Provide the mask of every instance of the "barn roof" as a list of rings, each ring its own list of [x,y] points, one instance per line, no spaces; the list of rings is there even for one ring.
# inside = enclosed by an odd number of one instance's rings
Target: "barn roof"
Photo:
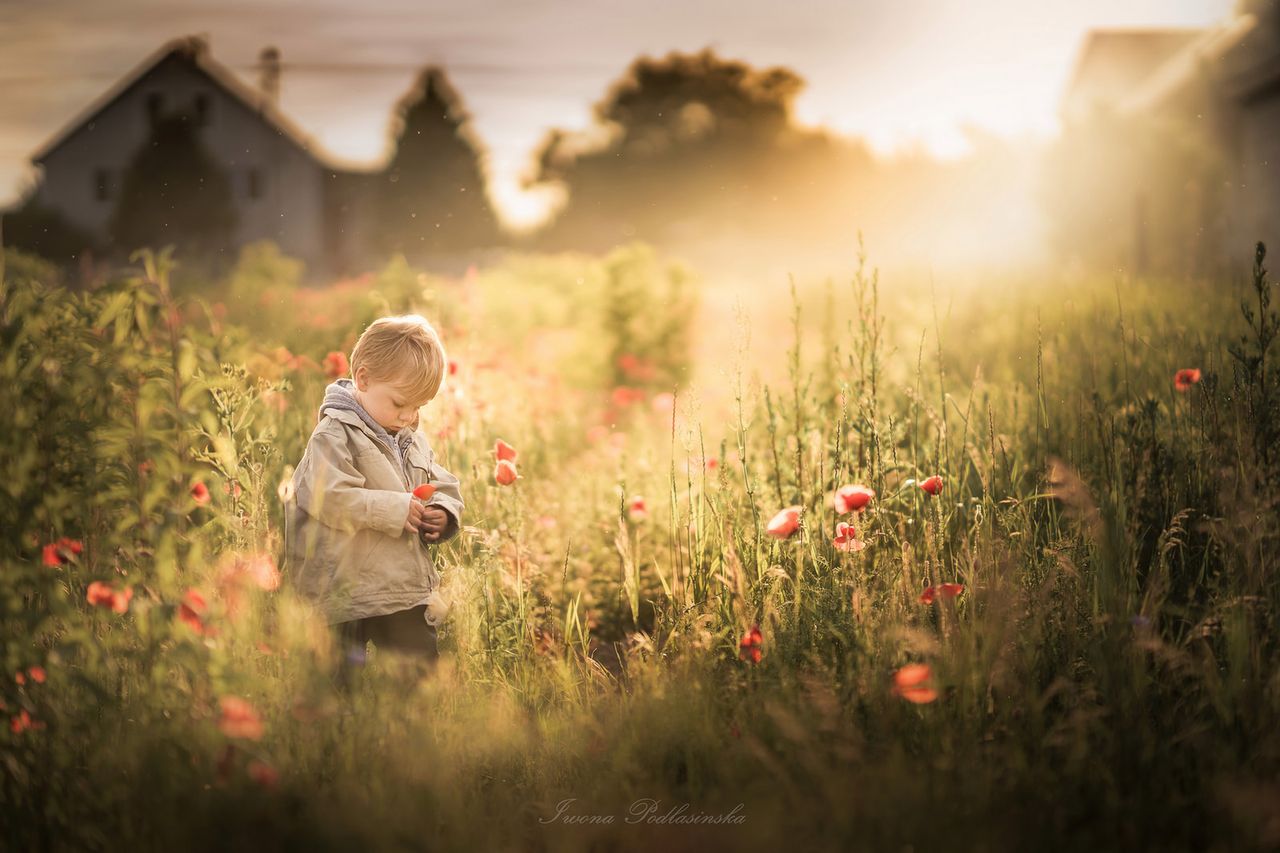
[[[149,74],[166,61],[177,60],[186,63],[205,76],[230,97],[240,102],[270,127],[320,163],[334,169],[344,168],[335,165],[304,132],[281,112],[266,94],[242,82],[233,72],[210,57],[207,42],[199,37],[187,37],[170,41],[137,66],[69,122],[31,156],[32,163],[41,163],[89,123],[93,121],[117,100],[145,80]]]
[[[1074,116],[1087,113],[1097,102],[1117,104],[1128,96],[1162,65],[1187,47],[1205,32],[1201,29],[1176,28],[1172,29],[1112,29],[1091,31],[1087,36],[1061,104],[1061,115]]]

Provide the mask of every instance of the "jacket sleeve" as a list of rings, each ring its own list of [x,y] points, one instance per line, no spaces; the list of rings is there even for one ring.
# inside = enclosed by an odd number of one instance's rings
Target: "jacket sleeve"
[[[340,424],[332,423],[316,430],[312,435],[302,462],[295,474],[295,494],[298,507],[325,525],[349,532],[363,528],[374,529],[393,537],[399,537],[403,531],[412,496],[409,492],[365,488],[365,476],[356,468],[351,457],[344,428]]]
[[[458,534],[464,505],[460,491],[458,478],[433,460],[431,464],[431,469],[429,482],[437,488],[426,504],[439,506],[447,512],[451,519],[437,542],[442,542],[452,538]]]

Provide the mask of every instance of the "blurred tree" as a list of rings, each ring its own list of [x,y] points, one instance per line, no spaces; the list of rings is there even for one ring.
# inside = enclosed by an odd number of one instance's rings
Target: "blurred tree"
[[[601,249],[636,238],[665,243],[696,235],[767,231],[776,236],[801,232],[795,216],[807,211],[808,235],[843,218],[813,215],[829,199],[831,176],[868,168],[872,159],[865,147],[845,144],[820,133],[798,129],[792,123],[792,104],[805,82],[786,68],[755,69],[741,62],[722,59],[708,48],[697,54],[672,53],[662,59],[639,57],[594,110],[599,128],[581,135],[553,129],[539,152],[536,181],[560,186],[568,203],[539,238],[544,246]]]
[[[492,245],[500,241],[497,219],[486,195],[481,165],[482,147],[471,132],[470,119],[459,97],[440,68],[430,67],[423,71],[414,89],[398,104],[392,134],[396,141],[395,152],[384,171],[377,176],[374,197],[376,228],[372,242],[384,252],[401,252],[415,261],[428,254]]]
[[[160,118],[153,127],[148,141],[137,153],[125,172],[121,193],[109,225],[109,232],[116,247],[126,253],[142,247],[158,248],[167,244],[176,244],[184,258],[230,260],[236,216],[230,182],[227,175],[199,140],[196,122],[184,112],[178,112]]]

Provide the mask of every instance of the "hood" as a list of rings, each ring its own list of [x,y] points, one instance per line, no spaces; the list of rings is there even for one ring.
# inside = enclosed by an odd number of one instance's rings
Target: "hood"
[[[403,465],[404,452],[413,440],[414,428],[408,427],[400,430],[393,436],[374,419],[354,397],[354,381],[346,376],[336,380],[326,387],[325,396],[320,408],[320,417],[340,411],[349,411],[355,413],[374,436],[394,452]]]

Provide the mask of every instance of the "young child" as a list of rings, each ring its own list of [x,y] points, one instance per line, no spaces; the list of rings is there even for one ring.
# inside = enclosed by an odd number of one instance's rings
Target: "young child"
[[[436,330],[418,314],[377,319],[361,334],[350,357],[351,378],[343,377],[328,385],[316,426],[292,478],[292,496],[285,506],[285,574],[303,596],[317,604],[337,633],[343,655],[340,671],[344,684],[363,661],[366,642],[419,657],[430,668],[437,661],[436,628],[444,616],[445,604],[437,591],[439,577],[429,547],[458,534],[463,506],[457,477],[438,465],[424,435],[417,430],[419,409],[437,395],[448,362]],[[425,501],[412,493],[426,483],[435,489]]]

